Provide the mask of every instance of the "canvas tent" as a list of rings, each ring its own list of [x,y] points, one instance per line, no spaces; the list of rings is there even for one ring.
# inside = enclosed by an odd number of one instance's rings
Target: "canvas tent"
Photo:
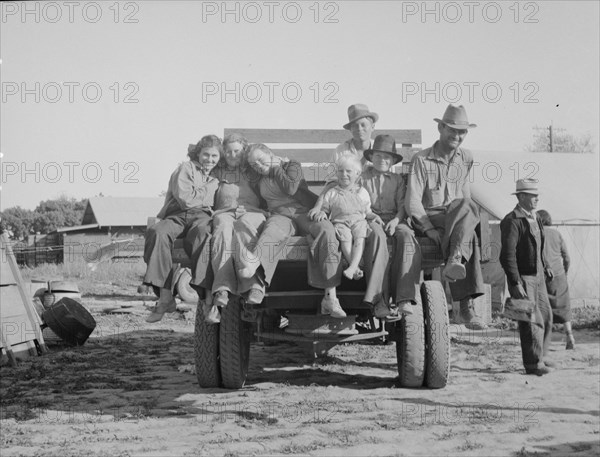
[[[571,258],[571,267],[569,271],[569,285],[572,299],[600,299],[600,248],[599,244],[600,226],[600,172],[599,155],[593,154],[490,152],[473,151],[474,165],[471,180],[472,197],[479,204],[481,208],[489,213],[493,232],[492,261],[484,267],[485,273],[496,281],[501,273],[498,258],[500,243],[499,221],[517,204],[514,194],[516,179],[531,177],[539,180],[540,198],[538,209],[546,209],[551,215],[554,223],[565,239]]]

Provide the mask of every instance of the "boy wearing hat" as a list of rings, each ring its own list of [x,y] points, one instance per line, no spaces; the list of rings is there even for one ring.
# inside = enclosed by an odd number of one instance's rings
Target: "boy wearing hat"
[[[450,283],[450,288],[453,299],[460,302],[460,315],[470,328],[485,328],[485,324],[475,315],[473,299],[484,294],[484,286],[480,263],[480,254],[475,230],[479,222],[478,208],[471,198],[468,178],[473,164],[473,158],[471,152],[460,147],[468,132],[476,124],[470,124],[464,107],[449,105],[441,119],[434,119],[438,124],[439,139],[433,146],[418,153],[412,159],[407,191],[406,208],[417,234],[424,234],[440,247],[446,265],[442,274]],[[421,253],[418,243],[415,247],[415,261],[420,263]]]
[[[367,162],[363,154],[365,150],[371,147],[371,138],[375,125],[379,118],[378,114],[370,111],[367,105],[363,104],[354,104],[347,108],[349,122],[342,126],[344,129],[349,130],[352,134],[352,138],[344,142],[337,146],[332,156],[331,162],[335,164],[339,160],[341,156],[348,153],[357,157],[361,162],[364,167]]]
[[[534,322],[518,321],[523,363],[527,374],[543,375],[548,373],[552,364],[544,360],[549,351],[552,329],[552,312],[546,289],[545,274],[550,277],[552,273],[546,267],[546,263],[543,253],[545,239],[542,221],[536,211],[539,193],[536,179],[522,179],[517,181],[516,190],[513,194],[517,197],[518,203],[514,210],[507,214],[500,224],[502,245],[500,256],[500,261],[506,275],[510,296],[517,299],[529,299],[535,303],[535,315]]]
[[[369,269],[368,274],[383,278],[381,293],[384,299],[372,304],[375,317],[397,320],[404,314],[413,314],[412,305],[417,303],[417,295],[419,291],[420,268],[411,268],[413,259],[411,245],[416,244],[412,230],[406,225],[405,198],[406,183],[402,174],[392,173],[391,168],[402,160],[402,156],[397,150],[394,138],[389,135],[379,135],[375,138],[373,146],[364,152],[365,160],[372,163],[363,171],[360,182],[367,191],[371,201],[371,209],[381,220],[382,224],[370,224],[374,233],[376,250],[387,250],[387,236],[393,237],[393,247],[391,271],[388,271],[389,255],[383,256],[384,262],[365,265],[365,269]],[[391,309],[387,303],[390,289],[391,290],[392,304]]]

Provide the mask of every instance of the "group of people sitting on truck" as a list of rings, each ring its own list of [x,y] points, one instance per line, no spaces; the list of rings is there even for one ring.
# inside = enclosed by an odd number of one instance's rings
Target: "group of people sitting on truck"
[[[165,313],[176,311],[172,250],[175,238],[183,238],[185,251],[191,260],[191,286],[200,294],[199,309],[208,325],[220,323],[220,309],[228,305],[230,298],[239,296],[248,305],[261,304],[289,237],[306,235],[308,244],[307,274],[309,286],[324,290],[320,312],[335,318],[347,317],[335,293],[343,275],[351,280],[365,278],[366,286],[363,302],[375,317],[392,323],[413,312],[413,306],[420,306],[420,279],[423,247],[416,238],[425,238],[443,257],[443,278],[448,281],[453,301],[460,301],[460,318],[469,328],[480,329],[487,326],[475,312],[474,299],[485,293],[476,228],[479,223],[478,206],[472,201],[468,178],[473,165],[473,155],[461,146],[469,130],[477,126],[469,123],[465,107],[449,105],[441,118],[435,118],[440,138],[431,146],[413,155],[408,176],[395,172],[394,168],[403,158],[391,135],[372,135],[379,116],[362,103],[348,107],[348,122],[343,126],[353,136],[338,146],[330,159],[337,171],[318,197],[308,188],[299,161],[278,157],[266,144],[251,144],[240,134],[230,134],[222,140],[210,134],[188,148],[189,161],[179,165],[172,174],[159,222],[147,230],[144,255],[147,268],[143,283],[160,288],[159,299],[146,322],[159,322]],[[519,325],[524,366],[528,374],[545,375],[553,363],[546,361],[553,321],[543,279],[553,280],[543,256],[544,234],[540,217],[534,212],[538,196],[537,182],[517,181],[518,206],[502,221],[502,251],[499,259],[506,272],[511,298],[533,300],[534,313]],[[555,293],[564,309],[569,297],[565,279]],[[568,349],[574,345],[567,311],[563,315],[569,338]],[[392,254],[387,249],[391,237]]]
[[[420,303],[421,248],[415,237],[426,236],[439,246],[446,262],[443,275],[449,281],[453,298],[461,301],[461,318],[472,325],[483,325],[474,312],[473,299],[484,293],[475,228],[479,220],[476,205],[471,201],[467,177],[473,161],[471,154],[460,147],[470,127],[464,106],[449,106],[441,119],[436,119],[440,136],[433,146],[416,154],[411,163],[412,170],[407,179],[392,168],[403,159],[391,135],[379,135],[371,139],[379,115],[362,103],[348,107],[348,122],[343,126],[353,137],[338,146],[331,157],[337,171],[319,197],[308,189],[299,161],[279,157],[265,144],[250,144],[240,134],[230,134],[222,142],[216,135],[208,135],[188,148],[189,161],[178,166],[171,176],[164,206],[157,216],[162,220],[147,230],[144,257],[147,267],[143,283],[160,288],[159,299],[147,322],[158,322],[166,312],[174,312],[172,249],[175,238],[183,237],[185,250],[191,260],[192,279],[189,284],[199,293],[202,312],[207,323],[219,323],[220,308],[226,306],[231,296],[239,296],[249,304],[261,303],[275,271],[280,252],[291,236],[307,236],[308,243],[308,285],[324,290],[320,313],[337,318],[347,317],[335,293],[343,275],[350,279],[365,278],[367,286],[363,300],[377,318],[395,322],[413,311],[412,307]],[[392,255],[387,248],[387,237],[392,237]]]

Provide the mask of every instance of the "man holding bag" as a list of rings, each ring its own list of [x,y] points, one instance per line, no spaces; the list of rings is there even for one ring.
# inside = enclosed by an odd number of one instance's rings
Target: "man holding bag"
[[[532,314],[518,321],[523,361],[526,373],[541,376],[550,372],[550,363],[544,359],[548,352],[551,341],[552,325],[552,313],[546,289],[545,274],[551,276],[551,271],[547,270],[543,256],[544,234],[541,220],[535,211],[539,197],[537,180],[529,179],[517,180],[515,194],[519,203],[500,223],[502,246],[500,256],[500,261],[506,275],[511,299],[529,299],[533,305]]]

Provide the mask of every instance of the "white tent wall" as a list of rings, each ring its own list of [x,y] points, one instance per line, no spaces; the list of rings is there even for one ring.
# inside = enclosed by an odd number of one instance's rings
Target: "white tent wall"
[[[556,227],[565,241],[571,260],[571,265],[568,274],[568,278],[571,300],[600,299],[600,226],[584,225],[565,225]]]
[[[501,245],[499,221],[515,207],[517,200],[513,194],[517,178],[531,177],[539,180],[540,196],[539,209],[546,209],[551,215],[554,223],[565,240],[571,259],[569,274],[569,285],[572,301],[600,300],[600,163],[598,154],[533,153],[495,152],[473,151],[475,165],[471,180],[472,197],[489,215],[492,235],[489,252],[491,260],[483,266],[484,281],[492,285],[492,300],[495,309],[499,309],[505,297],[504,275],[498,259]]]

